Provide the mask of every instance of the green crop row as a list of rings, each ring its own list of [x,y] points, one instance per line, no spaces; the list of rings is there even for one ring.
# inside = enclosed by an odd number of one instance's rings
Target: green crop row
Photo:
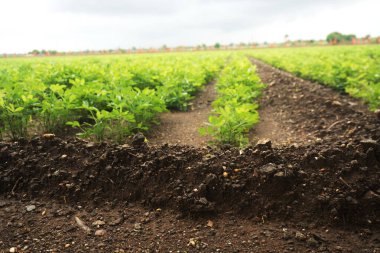
[[[256,101],[265,85],[261,83],[260,79],[256,73],[256,69],[246,57],[242,55],[234,55],[226,67],[222,70],[216,86],[218,97],[213,103],[213,115],[209,116],[209,121],[207,126],[199,130],[202,135],[208,135],[212,136],[217,144],[231,144],[237,146],[245,146],[248,142],[248,132],[259,120],[259,115],[257,110],[258,106]]]
[[[375,109],[380,108],[380,46],[342,46],[338,47],[306,48],[265,49],[250,51],[249,54],[254,57],[262,60],[274,66],[296,74],[298,76],[325,84],[336,89],[346,92],[352,96],[360,98],[369,104],[370,109]]]
[[[127,136],[138,131],[145,131],[153,124],[157,123],[157,115],[169,109],[186,110],[189,102],[197,92],[219,72],[227,57],[223,54],[203,53],[205,54],[185,54],[130,56],[67,57],[34,59],[5,59],[0,62],[0,138],[4,133],[13,139],[27,136],[29,132],[37,129],[46,133],[56,133],[62,131],[68,125],[79,129],[81,135],[94,137],[99,140],[107,138],[121,141]]]

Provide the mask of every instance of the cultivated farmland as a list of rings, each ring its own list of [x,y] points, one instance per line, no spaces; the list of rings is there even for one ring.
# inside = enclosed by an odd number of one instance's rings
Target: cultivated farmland
[[[181,53],[5,59],[0,60],[0,204],[0,247],[24,252],[90,252],[230,252],[375,252],[379,251],[380,198],[380,46],[336,46],[330,47],[268,49]]]

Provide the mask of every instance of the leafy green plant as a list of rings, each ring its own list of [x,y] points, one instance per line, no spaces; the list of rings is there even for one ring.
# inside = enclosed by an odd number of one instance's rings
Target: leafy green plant
[[[157,115],[167,110],[164,101],[158,95],[154,90],[147,88],[141,90],[137,88],[127,87],[128,88],[121,89],[119,94],[121,95],[115,97],[111,105],[118,108],[123,108],[128,111],[133,112],[135,123],[132,127],[134,132],[139,131],[144,131],[148,130],[151,125],[157,123],[156,118]]]
[[[208,126],[200,129],[200,135],[209,135],[215,139],[217,144],[229,144],[237,146],[245,146],[248,142],[247,134],[254,124],[255,124],[259,121],[259,117],[256,104],[244,104],[240,105],[236,102],[237,103],[232,103],[218,109],[216,112],[218,116],[210,116]]]
[[[77,102],[77,97],[73,94],[66,95],[64,90],[66,86],[62,85],[51,85],[49,88],[50,92],[44,94],[44,97],[41,103],[41,110],[39,115],[41,120],[44,131],[52,133],[60,131],[66,124],[66,122],[70,120],[72,112],[76,107]]]
[[[4,107],[5,103],[4,98],[5,94],[0,90],[0,140],[4,139],[3,138],[3,134],[5,130],[5,126],[4,121],[5,119],[2,117],[4,116],[3,112],[5,109]]]
[[[121,142],[124,137],[128,136],[131,132],[131,123],[135,122],[134,116],[130,113],[128,111],[124,111],[122,106],[120,106],[114,110],[110,111],[100,110],[95,107],[87,105],[89,103],[84,102],[81,108],[89,112],[89,122],[85,122],[81,124],[77,121],[70,121],[66,123],[66,124],[76,128],[79,128],[82,132],[77,135],[84,138],[93,137],[98,141],[102,141],[108,138]]]
[[[3,102],[3,106],[1,118],[4,120],[4,128],[10,132],[10,137],[14,140],[27,137],[28,133],[27,131],[29,123],[32,121],[32,117],[35,112],[35,106],[38,102],[37,99],[30,94],[28,95],[20,95],[16,93],[12,94],[7,94],[14,98],[14,103],[7,101]]]
[[[216,144],[229,144],[237,146],[243,146],[248,143],[248,139],[247,135],[249,131],[259,120],[259,115],[257,111],[258,105],[254,102],[259,96],[264,86],[256,74],[253,66],[246,57],[240,55],[232,58],[227,66],[223,70],[216,85],[218,95],[218,99],[215,100],[212,105],[214,109],[214,115],[210,116],[207,126],[200,129],[200,135],[210,135]]]

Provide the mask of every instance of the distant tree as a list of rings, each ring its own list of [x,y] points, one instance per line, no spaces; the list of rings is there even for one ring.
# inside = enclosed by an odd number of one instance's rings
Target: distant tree
[[[328,35],[326,39],[327,42],[338,42],[336,43],[343,42],[351,42],[353,38],[356,38],[356,35],[352,34],[347,34],[347,35],[337,32],[333,32],[329,34]]]
[[[39,50],[35,49],[31,51],[30,54],[37,55],[41,54],[40,53]]]
[[[347,34],[349,35],[343,35],[343,39],[348,42],[352,41],[352,39],[356,38],[356,35],[352,34]]]
[[[221,45],[218,41],[216,44],[215,42],[214,48],[216,49],[220,49],[221,47]]]
[[[332,41],[340,42],[342,39],[343,35],[341,33],[337,32],[333,32],[329,34],[328,33],[326,40],[328,42],[334,42]]]

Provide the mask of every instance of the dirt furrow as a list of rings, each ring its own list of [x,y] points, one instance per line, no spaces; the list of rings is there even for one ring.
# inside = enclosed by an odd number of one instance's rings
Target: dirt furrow
[[[161,115],[159,119],[160,123],[157,127],[154,127],[147,137],[150,144],[153,145],[161,145],[166,143],[171,144],[177,144],[188,145],[198,147],[206,145],[210,138],[206,136],[199,136],[199,128],[204,127],[212,110],[211,103],[216,99],[215,80],[205,86],[203,90],[198,93],[192,102],[188,112],[168,112]]]
[[[268,84],[269,87],[264,91],[260,103],[260,122],[251,133],[251,140],[255,141],[259,139],[266,138],[271,139],[274,145],[289,145],[293,144],[302,145],[306,145],[318,142],[348,140],[352,139],[355,136],[359,136],[364,139],[371,137],[380,125],[376,118],[375,114],[368,111],[367,107],[358,100],[319,84],[308,81],[272,67],[256,59],[252,59],[253,64],[257,65],[257,70],[262,82]]]

